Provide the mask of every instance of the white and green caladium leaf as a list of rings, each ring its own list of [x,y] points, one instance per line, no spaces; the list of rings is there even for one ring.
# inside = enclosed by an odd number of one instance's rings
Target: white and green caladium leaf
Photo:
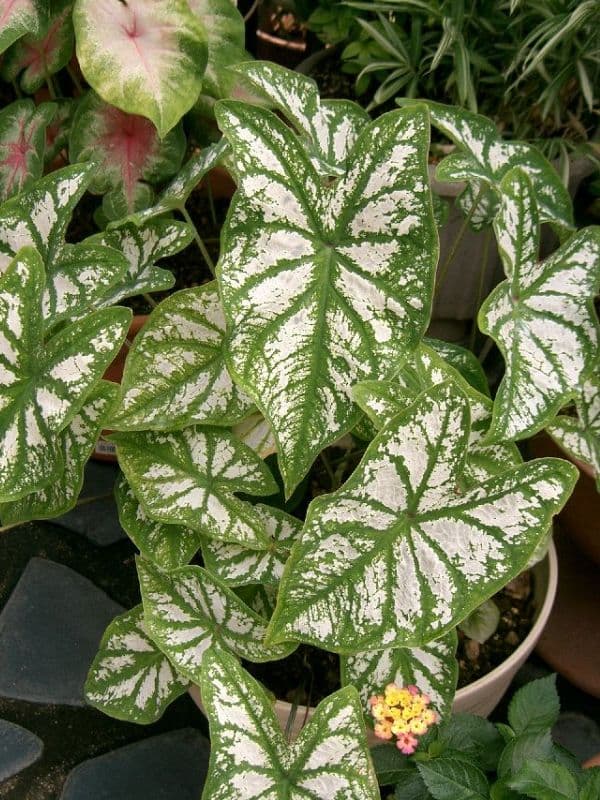
[[[347,687],[332,694],[320,703],[311,719],[293,743],[286,743],[269,698],[258,682],[244,670],[232,656],[213,647],[205,656],[202,672],[201,693],[209,721],[212,746],[208,773],[202,800],[254,800],[261,798],[272,800],[379,800],[380,795],[366,740],[366,733],[356,689]]]
[[[0,112],[0,203],[20,192],[34,181],[40,178],[43,173],[46,129],[56,111],[56,105],[52,103],[43,103],[36,107],[31,100],[24,99],[13,102]]]
[[[361,414],[351,400],[349,389],[358,380],[383,377],[417,345],[429,320],[433,277],[438,248],[427,177],[428,124],[426,111],[417,109],[383,115],[364,129],[356,144],[347,175],[331,185],[317,174],[292,131],[270,111],[230,101],[219,101],[216,117],[235,154],[239,183],[223,232],[223,249],[217,269],[224,306],[230,327],[229,362],[235,380],[252,398],[271,426],[277,440],[279,461],[287,493],[291,493],[322,449],[356,424]]]
[[[135,211],[135,203],[139,188],[144,188],[144,183],[155,184],[163,182],[175,174],[180,167],[185,153],[186,141],[181,122],[161,139],[154,125],[144,117],[126,113],[105,102],[93,92],[89,92],[79,103],[73,120],[69,142],[69,157],[72,162],[94,161],[100,164],[89,187],[92,192],[103,194],[109,191],[121,196],[127,214]]]
[[[127,358],[121,388],[119,405],[110,426],[117,430],[172,430],[196,423],[230,425],[246,417],[254,404],[234,384],[226,367],[224,349],[225,321],[215,281],[200,287],[183,290],[172,295],[154,309],[140,334],[136,338]]]
[[[221,542],[205,537],[202,547],[205,566],[228,585],[237,586],[257,583],[276,587],[280,580],[293,543],[300,535],[303,523],[298,519],[277,508],[256,504],[253,509],[262,521],[269,540],[267,548],[260,550],[250,549],[226,542]]]
[[[345,654],[385,647],[419,647],[447,632],[522,570],[547,530],[552,517],[563,507],[573,487],[578,471],[561,459],[542,459],[513,467],[510,471],[463,490],[461,485],[470,431],[468,401],[450,381],[420,395],[414,405],[394,419],[375,437],[351,478],[336,492],[312,501],[301,538],[294,544],[281,581],[278,604],[271,622],[269,641],[276,642],[293,638]]]
[[[242,442],[248,446],[253,450],[263,459],[277,452],[277,445],[272,431],[266,419],[259,413],[253,413],[232,428],[234,435]]]
[[[474,390],[487,397],[491,396],[486,375],[478,359],[472,351],[454,343],[436,339],[425,338],[423,342],[431,348],[463,377]]]
[[[115,488],[115,494],[120,523],[143,557],[168,571],[187,564],[199,550],[202,540],[202,534],[183,525],[171,525],[153,520],[147,516],[126,480],[121,476]]]
[[[75,417],[123,342],[132,313],[124,308],[109,309],[96,312],[64,328],[45,343],[43,337],[42,300],[44,289],[44,270],[39,254],[32,248],[24,248],[10,264],[0,283],[0,502],[17,500],[59,479],[62,468],[60,433]]]
[[[591,467],[595,475],[597,487],[600,493],[600,377],[595,374],[583,381],[575,400],[578,417],[559,415],[547,426],[546,430],[557,443],[568,453]]]
[[[358,691],[365,713],[369,712],[368,699],[375,694],[380,694],[387,684],[393,682],[400,686],[415,685],[431,698],[432,705],[442,718],[450,713],[458,679],[458,663],[456,659],[457,636],[454,630],[442,637],[419,648],[390,648],[378,651],[361,652],[341,658],[341,675],[342,685],[354,685]]]
[[[488,439],[497,441],[527,437],[544,427],[575,394],[584,374],[592,369],[598,350],[599,332],[593,302],[600,280],[600,226],[580,230],[543,262],[538,261],[539,245],[539,219],[534,189],[526,174],[517,169],[507,174],[502,183],[502,203],[495,224],[498,245],[508,279],[495,288],[482,305],[478,319],[480,329],[494,339],[503,354],[506,369],[494,402],[493,419]]]
[[[66,513],[74,507],[83,485],[84,467],[95,446],[104,420],[115,399],[117,387],[106,381],[101,381],[90,393],[82,407],[71,422],[59,435],[59,451],[63,468],[56,479],[42,489],[11,503],[0,505],[0,516],[4,524],[12,524],[37,519],[50,519]]]
[[[112,434],[111,438],[116,441],[119,464],[145,512],[153,519],[171,524],[182,524],[214,538],[260,549],[269,543],[261,519],[251,504],[236,497],[235,491],[260,496],[274,494],[277,490],[277,485],[263,461],[252,450],[239,442],[228,430],[196,426],[172,433],[145,432]]]
[[[34,36],[40,36],[48,24],[48,5],[47,0],[0,0],[0,53],[4,52],[11,44],[26,34],[30,34]]]
[[[154,641],[168,657],[179,672],[197,684],[200,680],[203,657],[208,647],[215,643],[252,662],[264,662],[284,658],[296,648],[296,643],[265,645],[267,621],[253,611],[227,586],[204,568],[196,566],[184,566],[167,574],[148,562],[138,559],[137,565],[144,610],[145,626]]]
[[[128,113],[144,116],[153,122],[162,138],[171,130],[194,103],[199,93],[207,60],[207,46],[203,25],[191,11],[186,0],[76,0],[73,13],[77,56],[85,79],[105,101]]]
[[[488,186],[485,182],[473,180],[468,183],[456,199],[456,203],[462,212],[469,220],[469,225],[474,231],[479,232],[489,227],[497,213],[499,205],[499,197],[496,191]]]
[[[107,628],[100,643],[98,652],[90,668],[85,685],[85,695],[88,703],[114,718],[141,724],[150,724],[159,719],[168,705],[186,691],[188,682],[180,677],[168,659],[156,646],[146,633],[143,617],[143,606],[139,605],[115,618]]]

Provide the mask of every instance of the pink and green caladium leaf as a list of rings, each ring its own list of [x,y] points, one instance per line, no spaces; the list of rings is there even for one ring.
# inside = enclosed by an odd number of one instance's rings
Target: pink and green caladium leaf
[[[507,279],[495,288],[481,307],[478,318],[479,328],[498,344],[505,361],[505,372],[494,401],[493,418],[488,437],[492,441],[525,438],[540,430],[552,420],[560,408],[573,398],[584,375],[594,368],[598,350],[599,332],[593,301],[600,284],[600,226],[580,230],[544,261],[539,261],[539,217],[534,188],[524,171],[516,169],[507,174],[502,183],[501,207],[494,225]]]
[[[4,524],[12,524],[37,519],[50,519],[66,513],[75,506],[83,484],[84,468],[94,448],[104,421],[116,395],[116,386],[106,381],[101,381],[87,397],[83,406],[78,412],[70,424],[58,434],[58,443],[61,467],[58,477],[45,487],[16,501],[0,505],[0,516]]]
[[[202,670],[201,695],[210,725],[211,753],[208,773],[202,800],[252,800],[258,797],[273,800],[379,800],[380,794],[366,741],[366,733],[356,690],[352,686],[341,689],[321,702],[295,742],[287,744],[274,712],[271,700],[259,683],[242,668],[234,657],[215,647],[206,653]]]
[[[229,586],[240,586],[257,583],[274,587],[278,586],[293,543],[300,535],[303,522],[279,509],[256,503],[254,510],[261,519],[268,538],[268,545],[262,550],[250,549],[226,542],[222,542],[205,537],[202,547],[205,566]]]
[[[267,496],[277,491],[277,485],[263,461],[250,449],[235,439],[229,431],[217,428],[195,426],[173,433],[146,432],[113,434],[111,438],[116,442],[119,463],[129,483],[146,514],[156,520],[172,524],[182,524],[214,538],[260,549],[269,543],[261,519],[251,504],[236,497],[235,492],[242,492],[250,495]]]
[[[428,323],[438,245],[427,177],[428,123],[426,110],[417,108],[383,115],[363,130],[354,148],[347,174],[331,185],[315,171],[296,135],[270,111],[231,101],[219,101],[216,117],[235,154],[239,183],[223,232],[223,251],[216,271],[230,330],[229,364],[236,382],[250,395],[270,424],[277,439],[279,462],[288,495],[293,491],[321,450],[355,425],[361,415],[348,393],[358,380],[382,378],[417,345]]]
[[[225,362],[225,320],[215,281],[197,288],[185,289],[170,296],[155,308],[134,343],[128,355],[122,380],[118,407],[110,426],[116,430],[175,430],[195,423],[230,425],[243,419],[253,407],[252,401],[233,384]]]
[[[188,682],[180,677],[168,659],[156,646],[146,633],[143,617],[143,606],[139,605],[116,617],[108,626],[100,643],[98,652],[90,668],[85,685],[85,695],[88,703],[114,718],[141,724],[150,724],[159,719],[168,705],[187,690]]]
[[[370,444],[359,466],[341,490],[312,501],[300,541],[295,542],[281,581],[277,607],[271,622],[269,641],[296,639],[345,654],[388,647],[418,647],[443,635],[521,571],[548,530],[552,516],[560,510],[568,498],[577,477],[576,468],[560,459],[542,459],[511,467],[510,471],[463,489],[464,464],[470,433],[468,399],[449,381],[423,393],[409,409],[391,420]]]
[[[183,525],[172,525],[156,521],[147,516],[126,480],[122,475],[115,487],[115,492],[120,524],[136,546],[144,558],[168,571],[188,563],[201,547],[202,534]]]
[[[109,191],[122,197],[125,213],[132,213],[136,208],[136,198],[141,182],[152,184],[163,182],[177,172],[181,165],[186,146],[186,141],[182,125],[178,124],[161,140],[155,126],[143,116],[128,114],[105,102],[93,92],[89,92],[80,102],[74,117],[69,142],[69,157],[73,163],[91,160],[100,164],[89,187],[92,192],[103,194]]]
[[[433,708],[443,717],[450,713],[458,679],[458,663],[456,659],[457,641],[457,633],[453,630],[440,638],[418,648],[392,648],[376,651],[361,652],[341,658],[341,677],[342,685],[353,685],[358,691],[365,714],[370,716],[369,699],[372,695],[381,693],[387,684],[394,682],[399,686],[415,685],[430,697]]]
[[[52,103],[43,103],[36,107],[31,100],[17,100],[0,111],[0,203],[20,192],[34,181],[40,178],[43,173],[46,130],[56,111],[56,105]]]
[[[32,248],[23,248],[11,263],[0,281],[0,502],[17,500],[58,480],[63,468],[59,433],[73,421],[123,342],[131,317],[131,312],[123,308],[107,309],[90,314],[84,319],[67,326],[45,343],[43,335],[42,301],[44,290],[44,269],[39,254]]]
[[[40,37],[48,24],[48,0],[0,0],[0,53],[4,52],[11,44],[27,34]]]
[[[264,641],[266,632],[267,620],[255,613],[227,586],[204,568],[196,566],[185,566],[168,573],[139,558],[137,563],[146,629],[154,641],[180,672],[196,684],[200,682],[202,661],[206,650],[215,643],[252,662],[265,662],[284,658],[296,648],[296,643],[266,645]]]
[[[77,56],[84,76],[88,82],[105,101],[128,113],[144,116],[152,121],[162,138],[174,127],[195,102],[200,91],[207,60],[206,36],[202,24],[192,12],[185,0],[76,0],[73,13]]]

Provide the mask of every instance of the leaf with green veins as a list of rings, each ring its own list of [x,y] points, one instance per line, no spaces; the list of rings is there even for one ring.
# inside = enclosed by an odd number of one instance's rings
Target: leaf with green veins
[[[560,703],[556,687],[556,675],[550,675],[544,678],[532,681],[517,691],[511,700],[508,711],[508,720],[515,733],[520,734],[533,729],[551,729],[558,719],[560,711]]]
[[[379,800],[380,794],[369,754],[359,701],[355,689],[347,687],[334,693],[320,703],[311,719],[292,744],[286,742],[272,707],[272,702],[258,682],[243,669],[232,656],[214,648],[206,654],[202,671],[201,691],[209,722],[212,747],[208,773],[202,800],[250,800],[259,796],[276,800]]]
[[[583,783],[582,787],[578,796],[578,800],[596,800],[600,795],[600,767],[594,767],[586,770],[582,779]]]
[[[261,520],[269,541],[268,547],[262,550],[253,550],[225,542],[221,542],[205,537],[202,547],[205,566],[228,585],[237,586],[257,583],[276,587],[278,585],[293,543],[299,536],[302,529],[302,522],[279,509],[257,503],[254,507],[256,513]]]
[[[392,648],[376,651],[357,653],[341,658],[341,678],[342,686],[352,684],[358,690],[365,713],[369,714],[368,700],[372,695],[380,693],[387,684],[393,682],[400,686],[415,685],[430,697],[432,706],[443,718],[450,713],[458,679],[458,664],[456,660],[457,639],[456,632],[453,630],[442,637],[419,648]]]
[[[230,329],[229,362],[235,380],[252,397],[274,431],[277,442],[280,468],[290,495],[322,449],[355,425],[361,415],[349,396],[349,388],[360,379],[381,378],[417,344],[429,320],[437,238],[427,178],[428,121],[420,109],[385,114],[363,130],[356,144],[347,176],[327,186],[313,168],[293,132],[270,111],[230,101],[218,103],[217,118],[235,153],[239,182],[223,232],[223,250],[218,267],[219,285]]]
[[[203,27],[184,0],[76,0],[73,15],[77,45],[77,56],[84,76],[88,82],[105,101],[128,113],[145,116],[154,123],[162,139],[192,106],[199,94],[207,59],[207,45]]]
[[[578,787],[576,781],[567,768],[559,764],[548,763],[547,761],[532,760],[527,762],[508,784],[512,788],[535,800],[575,800],[578,794]]]
[[[477,762],[484,771],[492,771],[496,769],[499,758],[504,748],[504,740],[495,725],[486,719],[470,714],[460,713],[453,715],[443,723],[438,732],[438,742],[446,749],[461,753]]]
[[[526,732],[511,740],[507,745],[501,755],[497,769],[498,779],[508,779],[519,772],[522,767],[534,759],[538,759],[550,762],[553,758],[553,746],[550,730],[539,730],[531,732]]]
[[[0,506],[0,514],[4,525],[36,519],[49,519],[65,514],[75,506],[83,484],[84,467],[93,450],[106,415],[116,396],[116,386],[106,381],[101,381],[86,398],[85,403],[69,425],[60,432],[58,443],[63,468],[56,479],[39,491],[27,495],[19,500]]]
[[[486,641],[496,632],[500,618],[500,611],[497,605],[491,600],[486,600],[461,622],[458,627],[463,634],[481,644]]]
[[[402,773],[413,772],[418,774],[414,765],[408,761],[407,756],[403,755],[394,744],[389,743],[385,744],[379,744],[372,747],[370,752],[377,778],[380,786],[391,786],[401,779]]]
[[[73,53],[74,41],[72,18],[72,0],[56,0],[51,5],[51,10],[47,28],[41,36],[29,33],[13,44],[4,55],[0,71],[6,81],[18,81],[21,89],[28,94],[32,94],[45,85],[48,78],[62,69],[69,61]]]
[[[134,212],[137,187],[144,187],[145,183],[158,184],[173,176],[180,167],[187,145],[181,122],[161,139],[152,123],[144,117],[126,113],[106,103],[93,92],[89,92],[79,103],[73,120],[69,142],[69,154],[71,162],[98,161],[100,165],[89,188],[94,193],[103,194],[109,191],[121,197],[127,213]]]
[[[52,103],[43,103],[36,107],[31,100],[24,99],[13,102],[0,112],[0,203],[19,192],[41,177],[43,171],[46,129],[56,112],[56,105]]]
[[[277,491],[277,486],[264,462],[252,451],[224,429],[196,426],[172,433],[146,432],[112,434],[111,439],[116,442],[119,463],[143,509],[151,518],[171,524],[182,524],[214,538],[260,549],[268,543],[261,519],[251,504],[236,497],[235,492],[267,496]]]
[[[436,800],[489,800],[489,784],[485,775],[475,764],[449,756],[442,756],[427,762],[418,762],[417,767],[429,791]]]
[[[463,377],[474,390],[487,397],[491,396],[486,375],[477,357],[469,350],[454,343],[436,339],[424,338],[424,344],[431,348]]]
[[[197,566],[184,566],[167,573],[148,562],[138,559],[137,565],[144,610],[145,627],[153,640],[171,661],[178,671],[196,684],[200,683],[202,662],[207,648],[216,643],[247,660],[258,663],[281,659],[289,655],[298,646],[294,642],[272,645],[265,644],[267,620],[250,609],[230,588],[204,568]]]
[[[75,417],[121,345],[131,317],[131,312],[122,308],[96,312],[64,328],[46,343],[43,338],[42,300],[44,289],[44,270],[39,254],[32,248],[24,248],[11,263],[0,282],[0,502],[17,500],[41,489],[58,479],[62,467],[59,434]]]
[[[225,321],[215,281],[200,287],[181,290],[160,303],[153,311],[128,354],[121,386],[119,405],[110,426],[117,430],[171,430],[185,427],[195,423],[230,425],[243,419],[253,407],[252,401],[232,383],[225,361]]]
[[[264,459],[277,452],[277,445],[271,429],[267,421],[260,413],[254,413],[233,427],[232,431],[237,438],[256,452],[260,457]]]
[[[493,290],[481,307],[478,320],[480,329],[498,344],[505,361],[505,373],[496,395],[488,441],[527,438],[545,426],[573,396],[585,373],[593,367],[598,347],[599,333],[593,302],[600,280],[600,226],[580,230],[543,262],[538,261],[539,237],[538,211],[532,185],[525,173],[515,170],[507,174],[502,184],[502,202],[495,226],[500,251],[508,278]]]
[[[115,494],[120,524],[136,546],[144,558],[159,565],[168,571],[187,564],[199,550],[203,538],[199,532],[182,525],[171,525],[155,521],[148,517],[122,475],[115,488]]]
[[[4,52],[11,44],[27,34],[40,37],[48,24],[48,5],[47,0],[0,0],[0,53]]]
[[[468,183],[456,199],[456,204],[465,216],[469,218],[469,225],[472,230],[479,232],[489,227],[497,213],[499,205],[499,198],[497,193],[483,182],[474,180]]]
[[[156,646],[146,632],[143,617],[143,607],[140,605],[116,617],[108,626],[100,643],[98,652],[89,670],[84,691],[88,703],[114,718],[140,724],[149,724],[159,720],[167,706],[186,691],[188,682],[180,677],[168,659]]]
[[[301,538],[294,544],[281,581],[278,602],[270,627],[270,642],[293,638],[343,654],[385,647],[418,647],[443,635],[521,571],[548,528],[553,515],[559,512],[573,488],[578,473],[573,466],[560,459],[541,459],[514,467],[509,471],[462,490],[461,484],[470,429],[467,398],[450,381],[420,395],[414,405],[390,421],[368,447],[361,462],[346,484],[334,493],[312,500]]]

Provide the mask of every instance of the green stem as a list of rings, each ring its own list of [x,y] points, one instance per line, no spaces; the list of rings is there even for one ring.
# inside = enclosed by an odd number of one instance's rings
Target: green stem
[[[46,83],[50,96],[52,100],[57,100],[57,95],[53,80],[50,75],[46,75]]]
[[[216,228],[218,224],[217,221],[215,206],[210,179],[210,176],[207,176],[206,180],[207,194],[211,216],[214,227]]]
[[[328,456],[326,455],[325,451],[320,453],[320,458],[324,466],[329,477],[330,483],[330,487],[331,491],[335,491],[337,482],[336,474],[335,474]]]
[[[477,207],[480,198],[484,190],[483,184],[479,190],[472,205],[464,219],[460,229],[444,262],[439,271],[435,293],[436,298],[438,296],[445,279],[449,266],[453,261],[475,211]]]
[[[192,230],[195,241],[213,277],[215,276],[215,265],[190,215],[185,207],[181,207],[180,210],[185,220],[189,225]]]
[[[17,80],[13,79],[12,81],[12,85],[16,95],[19,99],[23,97],[23,94]]]
[[[113,497],[113,492],[103,494],[79,499],[73,507],[74,508]],[[0,534],[22,525],[29,521],[34,521],[32,520],[28,520],[24,522],[16,522],[0,527]]]
[[[477,332],[477,318],[482,300],[483,286],[488,265],[489,251],[492,232],[489,228],[484,236],[482,264],[479,279],[477,295],[475,307],[475,311],[470,339],[470,350],[474,351]]]
[[[151,307],[152,308],[156,308],[157,304],[157,303],[152,296],[147,293],[145,293],[142,295],[146,301]]]

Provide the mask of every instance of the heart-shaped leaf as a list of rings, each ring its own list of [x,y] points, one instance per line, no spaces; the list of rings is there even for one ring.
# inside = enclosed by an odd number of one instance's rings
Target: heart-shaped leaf
[[[0,53],[4,52],[11,44],[26,34],[37,36],[41,35],[48,24],[48,5],[47,0],[0,0]]]
[[[260,457],[264,459],[277,452],[277,445],[271,429],[267,421],[260,413],[254,413],[232,428],[233,432],[238,439],[256,452]]]
[[[144,510],[151,518],[171,524],[182,524],[217,539],[234,542],[259,549],[268,543],[261,519],[250,504],[237,498],[233,492],[242,492],[252,495],[269,495],[277,492],[277,486],[264,462],[251,450],[234,438],[232,434],[223,429],[195,426],[179,432],[166,434],[153,432],[113,434],[112,439],[116,441],[119,462],[127,479]]]
[[[331,186],[316,173],[292,131],[270,111],[230,101],[220,101],[216,116],[235,153],[239,182],[223,232],[223,250],[218,267],[220,288],[231,331],[229,354],[235,380],[248,392],[272,427],[277,440],[279,461],[287,492],[291,493],[322,449],[355,425],[361,415],[349,396],[349,389],[357,380],[382,377],[418,343],[429,318],[434,267],[437,255],[437,238],[427,178],[428,126],[426,112],[418,109],[386,114],[364,129],[355,146],[348,174]]]
[[[497,213],[499,205],[499,198],[498,193],[483,181],[471,180],[456,199],[456,204],[468,220],[469,226],[472,230],[479,232],[489,227]]]
[[[229,588],[204,568],[196,566],[185,566],[168,573],[138,558],[138,572],[144,608],[145,625],[152,638],[180,672],[196,684],[200,682],[202,661],[207,648],[216,643],[249,661],[264,662],[284,658],[296,648],[295,642],[269,646],[264,643],[267,621],[253,611]]]
[[[202,537],[200,533],[182,525],[171,525],[155,521],[147,516],[126,480],[121,476],[115,488],[115,492],[120,524],[132,540],[144,558],[158,565],[168,571],[188,563],[200,548]]]
[[[202,547],[205,566],[229,586],[238,586],[257,583],[276,587],[280,580],[293,543],[299,537],[303,522],[279,509],[260,504],[256,504],[253,509],[261,520],[268,538],[268,546],[262,550],[253,550],[225,542],[221,542],[205,537]]]
[[[180,291],[166,299],[153,311],[129,352],[121,385],[120,402],[111,425],[115,430],[166,429],[173,430],[198,422],[209,424],[230,425],[244,418],[252,408],[252,402],[233,383],[226,367],[224,349],[225,321],[215,281],[200,287]]]
[[[44,103],[36,107],[31,100],[19,100],[12,103],[0,112],[0,202],[20,192],[41,176],[43,171],[46,129],[56,112],[56,104]]]
[[[77,45],[77,57],[86,80],[105,101],[128,113],[146,117],[154,123],[162,139],[191,107],[198,96],[207,59],[206,37],[201,23],[191,11],[186,0],[76,0],[73,15]]]
[[[497,286],[483,304],[479,314],[479,327],[496,341],[505,359],[505,373],[496,395],[489,438],[496,441],[526,438],[545,426],[574,395],[583,375],[593,367],[600,337],[593,302],[600,280],[600,227],[591,227],[577,232],[545,261],[539,262],[539,222],[534,190],[526,174],[517,169],[507,174],[502,183],[502,202],[495,226],[500,251],[508,279]]]
[[[380,694],[386,685],[393,682],[400,686],[415,685],[430,697],[432,705],[442,718],[450,713],[458,679],[458,663],[455,656],[457,647],[457,637],[454,630],[444,636],[419,648],[394,648],[371,652],[362,652],[341,658],[341,675],[342,685],[354,685],[359,694],[365,713],[369,713],[368,699],[375,694]]]
[[[149,724],[159,719],[168,705],[187,690],[187,681],[180,678],[166,656],[159,650],[146,633],[143,618],[143,607],[139,605],[115,618],[107,628],[100,643],[98,652],[90,668],[85,685],[85,695],[88,703],[115,718],[140,724]]]
[[[136,193],[141,182],[152,184],[163,182],[175,174],[180,167],[186,149],[186,141],[182,125],[178,124],[164,138],[160,139],[154,125],[144,117],[126,113],[106,103],[93,92],[89,92],[79,103],[73,120],[69,142],[69,156],[72,163],[91,160],[100,163],[100,168],[95,174],[89,190],[102,194],[111,191],[122,196],[127,213],[134,212]]]
[[[312,718],[292,744],[286,743],[266,691],[229,655],[214,648],[206,654],[202,671],[201,692],[209,721],[212,747],[208,774],[202,800],[249,800],[260,797],[278,800],[379,800],[380,795],[374,770],[370,759],[358,696],[354,687],[347,687],[329,696],[319,704]]]
[[[551,519],[565,504],[577,475],[575,468],[560,459],[542,459],[523,464],[465,490],[461,484],[470,431],[468,401],[450,381],[421,394],[413,406],[395,418],[374,439],[351,478],[339,491],[312,501],[301,538],[294,545],[281,582],[277,608],[271,621],[270,642],[294,638],[345,654],[385,647],[417,647],[443,635],[522,570],[540,540],[546,535]]]
[[[490,392],[486,375],[478,359],[472,351],[454,343],[436,339],[425,338],[424,343],[431,348],[452,367],[469,383],[471,387],[484,396],[489,397]]]
[[[59,435],[59,447],[63,469],[58,478],[44,488],[19,500],[0,506],[0,515],[5,525],[37,519],[50,519],[66,513],[74,507],[83,485],[84,467],[93,450],[107,412],[114,401],[117,387],[107,381],[102,381],[92,391],[73,420]]]
[[[98,311],[64,328],[47,342],[43,340],[42,299],[44,288],[44,271],[40,257],[33,248],[24,248],[9,266],[0,283],[0,502],[15,500],[40,489],[59,477],[62,467],[59,433],[72,421],[122,344],[131,316],[128,310],[121,308]]]

